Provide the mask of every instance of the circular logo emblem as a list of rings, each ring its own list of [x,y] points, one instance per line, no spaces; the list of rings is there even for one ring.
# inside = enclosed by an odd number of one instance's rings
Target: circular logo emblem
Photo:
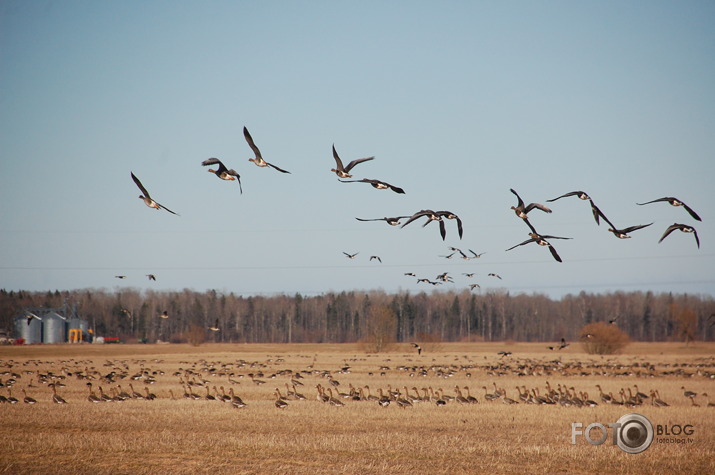
[[[652,443],[654,436],[654,431],[651,422],[643,415],[636,413],[631,413],[623,416],[617,420],[620,425],[617,431],[617,444],[619,448],[628,453],[633,454],[637,454],[646,450]]]

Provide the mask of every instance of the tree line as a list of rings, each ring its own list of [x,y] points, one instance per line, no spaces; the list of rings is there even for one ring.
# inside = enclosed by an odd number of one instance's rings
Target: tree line
[[[86,290],[43,292],[0,290],[0,328],[12,332],[15,318],[22,315],[25,308],[63,308],[88,321],[96,336],[118,336],[124,341],[187,341],[190,335],[198,336],[200,341],[286,343],[352,342],[378,339],[397,342],[432,341],[555,341],[576,339],[584,325],[599,321],[612,322],[636,341],[713,340],[715,336],[715,301],[712,296],[646,292],[578,293],[556,300],[541,294],[513,294],[507,291],[491,291],[487,293],[443,291],[389,294],[379,290],[365,291],[331,292],[316,296],[288,295],[262,296],[244,296],[214,291],[201,292],[185,289],[181,291],[140,291],[131,289],[109,292],[102,290]]]

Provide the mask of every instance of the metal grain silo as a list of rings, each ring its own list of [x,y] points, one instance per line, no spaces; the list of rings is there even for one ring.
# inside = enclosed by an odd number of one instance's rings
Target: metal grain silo
[[[61,343],[66,342],[67,338],[66,333],[66,319],[55,312],[51,312],[42,316],[42,342],[47,344],[56,343]]]
[[[15,318],[15,338],[20,339],[24,339],[25,344],[41,343],[42,339],[42,320],[34,314],[28,313],[26,315]]]

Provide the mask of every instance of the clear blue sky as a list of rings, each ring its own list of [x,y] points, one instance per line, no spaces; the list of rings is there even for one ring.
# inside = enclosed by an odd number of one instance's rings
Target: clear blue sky
[[[0,5],[0,288],[36,290],[106,289],[215,290],[245,295],[285,293],[311,295],[341,290],[433,291],[404,272],[432,279],[447,271],[456,281],[438,288],[458,290],[479,282],[482,292],[500,289],[559,297],[569,293],[644,290],[715,294],[715,218],[712,183],[715,176],[715,3],[699,1],[388,2],[4,1]],[[621,241],[593,221],[588,204],[573,197],[551,203],[552,215],[533,210],[531,221],[541,233],[574,238],[552,242],[565,262],[555,263],[547,249],[532,244],[504,252],[527,237],[528,229],[509,208],[517,202],[508,189],[515,188],[527,202],[541,202],[570,191],[585,190],[617,227],[655,223]],[[455,222],[447,222],[447,241],[441,241],[436,223],[393,228],[382,222],[361,223],[354,219],[409,215],[424,208],[457,212],[464,222],[464,239],[457,239]],[[379,179],[406,189],[403,196],[361,183],[339,183],[333,173],[332,143],[345,161],[373,155],[377,158],[354,168],[354,177]],[[243,195],[235,183],[220,181],[199,164],[208,157],[218,157],[242,175]],[[292,172],[288,175],[255,166],[241,127],[247,126],[266,159]],[[146,208],[129,173],[138,175],[155,199],[181,216]],[[666,196],[677,196],[701,214],[702,224],[667,203],[634,204]],[[676,222],[695,226],[701,239],[700,250],[691,235],[676,232],[659,244],[664,229]],[[449,245],[486,253],[478,260],[445,259]],[[360,252],[353,261],[342,254]]]

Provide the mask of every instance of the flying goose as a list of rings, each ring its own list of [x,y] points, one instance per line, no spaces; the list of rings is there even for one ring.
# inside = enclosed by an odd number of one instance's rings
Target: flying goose
[[[692,209],[683,202],[673,197],[665,197],[643,203],[635,203],[638,205],[644,205],[657,202],[663,202],[663,201],[667,202],[673,206],[677,207],[682,206],[691,216],[694,220],[702,221],[698,214]]]
[[[631,236],[627,234],[636,230],[642,229],[649,226],[654,223],[650,223],[645,225],[638,225],[632,226],[622,229],[617,229],[609,222],[612,227],[607,230],[611,232],[615,235],[614,236],[620,239],[624,239],[631,238]]]
[[[436,214],[441,217],[451,220],[456,220],[457,224],[459,238],[462,239],[463,235],[463,227],[461,219],[457,215],[450,211],[437,211]]]
[[[555,249],[546,239],[571,239],[573,238],[568,238],[546,235],[542,235],[535,233],[529,233],[531,238],[520,243],[506,250],[507,251],[511,250],[515,248],[529,243],[534,242],[542,246],[548,246],[549,250],[556,261],[561,262],[563,261],[558,254]]]
[[[348,253],[343,251],[343,253],[346,257],[350,259],[353,259],[360,253],[358,252],[351,254]]]
[[[364,178],[360,180],[339,180],[340,182],[345,183],[359,182],[364,183],[368,183],[376,189],[390,189],[396,193],[401,194],[405,194],[405,191],[401,188],[397,187],[385,182],[379,180]]]
[[[679,230],[685,233],[692,233],[694,236],[699,249],[700,246],[699,238],[697,232],[693,227],[678,223],[674,223],[668,227],[658,242],[662,242],[669,234],[675,230]]]
[[[377,218],[373,219],[355,218],[356,220],[365,222],[372,221],[384,221],[391,226],[395,226],[400,225],[400,220],[409,218],[409,216],[399,216],[397,217],[389,217]]]
[[[331,172],[335,172],[338,177],[343,178],[350,178],[353,176],[349,173],[353,167],[360,163],[367,161],[373,160],[375,158],[374,156],[352,160],[347,166],[343,166],[342,162],[336,151],[334,143],[332,147],[333,156],[336,162],[336,168],[331,169]]]
[[[369,259],[370,261],[375,260],[380,261],[378,262],[382,263],[382,261],[380,257],[376,255],[371,255]]]
[[[173,214],[178,215],[174,212],[160,204],[151,198],[148,192],[137,177],[131,172],[130,172],[133,180],[143,194],[138,197],[143,200],[146,205],[151,208],[157,209],[163,209]]]
[[[147,278],[151,281],[156,281],[156,277],[155,274],[146,274]]]
[[[255,144],[250,134],[245,126],[244,126],[243,130],[244,136],[248,144],[254,153],[256,157],[247,159],[260,167],[271,167],[282,173],[291,173],[274,165],[266,161],[262,158],[261,153],[257,146]]]
[[[218,168],[214,170],[215,169],[208,169],[208,172],[214,173],[217,177],[223,180],[232,181],[238,181],[239,188],[242,195],[242,187],[240,179],[240,175],[233,169],[228,169],[219,159],[215,158],[210,158],[203,161],[201,166],[208,166],[218,164]]]
[[[566,193],[556,198],[547,200],[545,201],[549,202],[553,202],[557,200],[565,197],[576,196],[580,199],[583,200],[590,200],[590,198],[587,193],[586,193],[582,191],[571,191],[573,192]]]
[[[525,219],[528,213],[535,208],[548,213],[552,213],[552,210],[544,205],[539,203],[531,203],[526,206],[524,202],[518,194],[513,188],[509,190],[518,198],[518,203],[516,207],[512,206],[511,208],[519,218]]]
[[[560,344],[557,346],[549,346],[548,349],[552,350],[557,349],[555,350],[560,350],[565,348],[569,346],[569,343],[566,342],[564,338],[561,338]]]
[[[411,216],[405,223],[401,225],[401,229],[402,228],[421,217],[427,217],[427,221],[423,224],[423,228],[428,224],[433,221],[438,221],[440,228],[440,233],[443,240],[445,239],[446,235],[446,231],[444,223],[442,216],[431,210],[421,210]]]
[[[208,327],[209,330],[215,332],[221,331],[220,330],[218,317],[215,322],[214,326]]]

